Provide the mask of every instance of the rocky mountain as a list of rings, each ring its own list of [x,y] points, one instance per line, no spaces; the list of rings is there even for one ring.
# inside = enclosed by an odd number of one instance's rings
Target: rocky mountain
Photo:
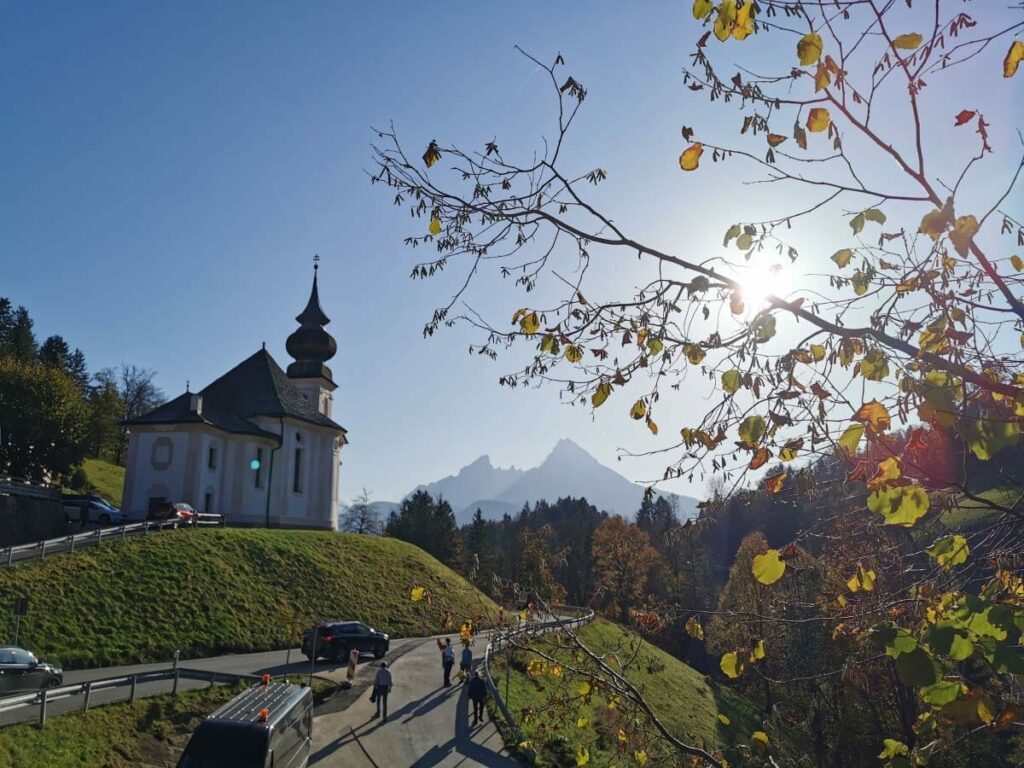
[[[455,474],[415,488],[446,499],[452,505],[459,525],[469,522],[478,507],[488,519],[500,518],[504,513],[516,514],[524,504],[544,499],[551,501],[564,497],[583,497],[600,510],[620,514],[628,518],[634,516],[642,501],[644,489],[598,461],[573,441],[562,438],[540,466],[528,470],[495,468],[487,456],[482,456]],[[661,495],[676,501],[679,516],[683,519],[696,515],[696,499],[666,493]],[[395,507],[390,502],[375,502],[383,517]]]

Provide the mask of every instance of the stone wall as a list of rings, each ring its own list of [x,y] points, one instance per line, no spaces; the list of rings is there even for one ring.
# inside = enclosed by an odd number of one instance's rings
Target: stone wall
[[[46,539],[59,537],[67,534],[68,529],[59,495],[54,499],[50,499],[0,494],[0,548]]]

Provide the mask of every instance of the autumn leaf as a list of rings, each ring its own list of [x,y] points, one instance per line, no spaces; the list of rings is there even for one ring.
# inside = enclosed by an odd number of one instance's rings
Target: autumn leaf
[[[891,418],[889,413],[885,406],[873,399],[867,403],[863,404],[853,416],[853,420],[866,424],[873,433],[877,434],[886,430],[890,427],[891,422]]]
[[[576,690],[577,694],[582,697],[590,695],[592,689],[590,683],[587,681],[583,681],[578,684]]]
[[[786,141],[788,137],[780,134],[768,133],[766,139],[770,147],[774,148]]]
[[[1004,78],[1008,78],[1013,77],[1016,73],[1020,63],[1024,57],[1024,41],[1018,40],[1014,40],[1007,52],[1006,56],[1003,63],[1003,74]]]
[[[664,347],[663,342],[659,339],[655,337],[650,337],[647,342],[649,354],[654,357],[661,353]]]
[[[755,340],[760,343],[765,343],[775,336],[776,330],[776,321],[774,315],[769,314],[761,316],[753,325],[752,329],[754,333]]]
[[[533,335],[540,329],[540,322],[537,313],[534,311],[524,314],[519,320],[520,330],[527,335]]]
[[[730,296],[730,310],[733,315],[741,315],[745,310],[745,304],[740,290],[733,290]]]
[[[773,475],[767,476],[764,478],[766,492],[770,494],[778,494],[783,488],[787,473],[784,471]]]
[[[570,345],[565,348],[564,356],[570,363],[578,363],[583,357],[583,351],[581,347],[577,345]]]
[[[954,215],[952,198],[948,198],[941,209],[935,209],[923,217],[919,226],[919,233],[926,234],[934,241],[953,223]]]
[[[578,767],[587,765],[590,761],[590,756],[589,749],[583,745],[578,745],[576,751],[576,766]]]
[[[762,731],[755,731],[752,736],[752,741],[759,743],[762,747],[766,747],[769,743],[769,739],[766,733]]]
[[[834,253],[831,258],[841,269],[847,266],[852,258],[854,252],[850,249],[842,249]]]
[[[686,632],[692,639],[703,640],[704,636],[703,628],[697,616],[692,616],[686,621],[685,628]]]
[[[929,501],[927,493],[919,486],[908,486],[881,488],[868,495],[867,504],[869,510],[883,517],[885,525],[894,525],[904,527],[911,527],[928,511]]]
[[[831,395],[829,391],[824,388],[819,382],[813,382],[810,388],[811,392],[821,400],[823,401],[828,399]]]
[[[428,168],[432,167],[441,157],[441,153],[436,140],[432,140],[424,154],[422,159]]]
[[[828,70],[822,62],[819,62],[817,68],[814,79],[815,85],[815,92],[817,92],[825,89],[830,85],[831,81]]]
[[[1024,260],[1018,255],[1013,255],[1010,259],[1013,267],[1018,271],[1024,271]]]
[[[648,416],[646,420],[646,425],[649,430],[655,437],[658,433],[658,427],[656,423]]]
[[[681,169],[685,171],[692,171],[698,168],[700,158],[703,152],[703,145],[699,142],[693,144],[682,153],[679,158],[679,164]]]
[[[976,111],[967,110],[963,110],[957,114],[955,120],[955,126],[961,126],[973,119],[976,114]]]
[[[411,589],[410,597],[413,602],[418,602],[423,600],[425,595],[426,591],[424,587],[415,587]]]
[[[612,391],[612,385],[608,382],[602,382],[598,386],[593,394],[591,399],[593,407],[600,407],[605,402]]]
[[[724,714],[718,714],[718,719],[723,725],[727,726],[731,725],[731,719]]]
[[[728,394],[733,394],[740,388],[742,379],[741,373],[737,370],[733,369],[722,374],[722,389]]]
[[[649,759],[648,754],[645,750],[641,749],[634,752],[634,760],[638,765],[643,766],[647,764]]]
[[[692,343],[684,345],[683,351],[690,363],[696,365],[700,364],[705,357],[705,353],[703,349],[697,345]]]
[[[722,0],[719,8],[719,12],[713,28],[715,36],[719,41],[723,42],[728,39],[731,34],[736,21],[737,13],[737,4],[736,0]]]
[[[769,449],[763,447],[756,451],[756,452],[749,464],[749,469],[756,470],[765,464],[770,459],[772,455]]]
[[[807,129],[811,132],[821,132],[827,130],[831,122],[829,113],[826,108],[812,108],[809,112],[806,124]]]
[[[746,446],[753,448],[765,434],[766,426],[764,419],[758,415],[752,415],[745,418],[741,423],[739,427],[739,436]]]
[[[908,33],[899,35],[893,39],[892,44],[895,49],[910,50],[915,50],[920,46],[923,41],[922,35],[918,33]]]
[[[960,256],[966,256],[969,247],[973,237],[979,230],[979,224],[975,216],[971,215],[966,215],[956,219],[953,230],[950,234],[950,240],[953,244],[955,249]]]
[[[966,562],[969,551],[968,543],[964,537],[958,534],[938,540],[932,547],[926,550],[927,554],[936,560],[937,564],[947,570],[953,566],[962,564]]]
[[[755,644],[750,654],[750,661],[755,662],[764,659],[766,655],[765,647],[763,639]]]
[[[720,664],[720,668],[725,675],[732,679],[736,679],[742,674],[745,664],[742,658],[735,652],[728,652],[721,657]]]
[[[711,0],[694,0],[692,11],[695,20],[702,20],[706,18],[711,14],[713,7]]]
[[[868,488],[875,489],[892,483],[901,477],[901,472],[899,459],[895,457],[890,457],[878,463],[876,472],[867,482]]]
[[[431,235],[436,235],[440,234],[441,230],[441,222],[439,218],[433,217],[430,221],[428,230]]]
[[[824,345],[812,344],[810,347],[810,352],[814,361],[819,362],[824,359],[826,352]]]
[[[812,64],[818,61],[823,51],[823,44],[821,36],[816,33],[808,33],[801,38],[797,44],[797,53],[800,63],[805,66]]]
[[[738,10],[732,30],[732,35],[734,39],[741,41],[743,40],[755,31],[755,25],[753,15],[754,4],[751,2],[746,2],[743,7]]]
[[[883,381],[889,374],[888,358],[881,350],[876,348],[869,351],[860,362],[860,373],[865,379],[873,381]]]
[[[589,719],[585,717],[579,717],[577,721],[577,728],[581,729],[586,727],[589,723]]]

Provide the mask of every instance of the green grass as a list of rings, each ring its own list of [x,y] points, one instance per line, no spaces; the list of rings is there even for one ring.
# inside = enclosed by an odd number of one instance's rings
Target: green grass
[[[762,729],[761,720],[754,706],[741,696],[705,677],[682,662],[645,641],[640,641],[639,652],[632,654],[626,650],[635,646],[635,636],[630,636],[620,627],[604,620],[596,620],[582,630],[579,635],[586,645],[597,652],[618,651],[618,665],[624,665],[626,678],[641,690],[655,713],[673,733],[692,744],[700,744],[712,750],[718,746],[746,742],[754,731]],[[546,673],[531,679],[524,670],[529,657],[520,651],[520,658],[512,663],[506,702],[536,751],[539,765],[575,765],[574,749],[581,744],[589,749],[591,757],[589,765],[597,767],[623,763],[621,754],[616,754],[618,729],[623,711],[609,709],[606,696],[592,694],[591,701],[561,712],[557,706],[550,709],[553,694],[561,685],[568,696],[575,698],[577,679],[563,681]],[[503,696],[506,689],[506,665],[500,653],[491,672]],[[521,714],[524,708],[533,710],[533,717],[524,724]],[[661,765],[651,747],[647,747],[652,759],[647,765]],[[584,717],[590,722],[583,728],[576,727],[578,717]],[[717,717],[724,714],[732,723],[726,727]],[[555,655],[562,660],[568,658],[568,651],[561,650]]]
[[[96,494],[104,497],[116,507],[120,507],[125,477],[125,468],[99,459],[86,459],[83,464],[83,469],[86,475],[88,483]]]
[[[176,648],[186,657],[270,650],[296,643],[296,632],[320,619],[356,619],[398,637],[439,633],[442,609],[451,609],[454,620],[479,612],[496,612],[496,606],[457,574],[414,546],[395,539],[326,532],[243,529],[201,529],[172,531],[124,540],[0,571],[0,600],[27,594],[31,599],[30,611],[21,621],[21,644],[45,659],[73,668],[169,659]],[[410,588],[418,581],[433,597],[433,604],[410,601]],[[0,630],[6,638],[13,635],[14,618],[5,613],[0,621]]]
[[[233,685],[140,700],[133,703],[116,704],[49,719],[45,727],[29,724],[6,727],[0,730],[0,768],[83,768],[88,767],[123,768],[143,766],[173,766],[195,728],[203,718],[242,689]]]
[[[954,531],[962,531],[983,526],[994,521],[999,517],[1000,513],[986,506],[982,503],[965,498],[961,498],[952,508],[942,513],[939,521],[946,529]],[[982,498],[1010,507],[1017,501],[1019,495],[1007,488],[995,488],[974,494]]]

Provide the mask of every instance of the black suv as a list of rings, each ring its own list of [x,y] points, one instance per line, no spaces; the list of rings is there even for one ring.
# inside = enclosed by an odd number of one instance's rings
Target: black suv
[[[303,631],[302,651],[308,659],[312,660],[316,657],[323,657],[336,660],[345,660],[351,650],[356,650],[360,653],[372,653],[374,658],[381,659],[389,649],[389,635],[368,627],[360,622],[348,621],[327,621]]]

